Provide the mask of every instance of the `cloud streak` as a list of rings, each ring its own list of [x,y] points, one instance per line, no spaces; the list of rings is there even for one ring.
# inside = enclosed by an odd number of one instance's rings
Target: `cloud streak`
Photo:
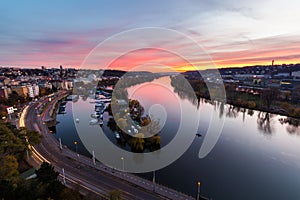
[[[89,1],[85,2],[77,1],[53,1],[45,3],[37,2],[16,2],[20,5],[16,8],[14,0],[10,1],[3,1],[0,10],[0,65],[9,66],[38,67],[42,65],[57,67],[62,64],[68,67],[78,67],[93,48],[107,38],[122,31],[142,27],[160,27],[171,28],[184,33],[198,42],[211,57],[218,67],[240,66],[252,64],[263,64],[270,63],[272,59],[282,62],[293,63],[300,62],[299,56],[300,44],[300,28],[298,24],[300,17],[298,10],[300,4],[297,0],[292,0],[287,4],[284,0],[262,1],[238,1],[230,0],[196,1],[192,0],[167,2],[163,1],[158,5],[153,2],[145,1],[134,1],[130,4],[119,1]],[[139,65],[151,62],[156,70],[158,66],[170,65],[183,71],[186,62],[171,54],[161,51],[148,50],[134,51],[124,56],[114,63],[112,67],[125,69],[133,65]],[[180,48],[184,52],[190,55],[195,65],[203,67],[211,61],[203,59],[203,52],[198,52],[184,41],[174,39],[174,42],[167,44],[159,44],[175,50]],[[115,45],[115,48],[135,42],[134,39]],[[108,58],[116,49],[112,49],[107,50]]]

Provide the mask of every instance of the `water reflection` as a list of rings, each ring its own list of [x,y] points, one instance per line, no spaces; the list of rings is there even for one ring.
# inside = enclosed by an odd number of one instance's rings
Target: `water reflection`
[[[254,110],[250,109],[249,108],[247,113],[249,116],[253,116],[254,112]]]
[[[262,131],[265,134],[272,134],[273,130],[272,123],[271,124],[273,115],[267,112],[263,112],[259,111],[258,113],[257,122],[258,126],[258,130]]]
[[[204,137],[196,138],[193,144],[183,156],[174,163],[162,170],[158,171],[159,176],[157,176],[161,184],[183,191],[191,195],[194,195],[193,185],[200,179],[204,186],[202,192],[208,196],[212,196],[213,199],[299,199],[300,194],[296,187],[300,185],[299,178],[299,156],[300,137],[295,137],[300,135],[300,120],[286,117],[281,117],[269,113],[246,109],[219,102],[211,102],[210,100],[199,98],[191,109],[202,108],[198,111],[204,116],[203,121],[199,130],[202,134],[207,129],[209,122],[209,116],[213,110],[220,118],[227,117],[226,122],[219,141],[212,152],[207,158],[199,160],[198,153]],[[180,112],[176,108],[180,106],[174,102],[181,99],[186,99],[185,103],[194,102],[194,99],[188,99],[189,93],[179,90],[178,98],[168,99],[164,89],[151,85],[152,89],[146,86],[136,92],[134,98],[139,100],[148,112],[150,105],[158,103],[164,105],[168,113],[168,120],[166,123],[161,135],[161,147],[167,144],[172,139],[174,130],[178,128],[177,122],[180,121]],[[75,151],[74,141],[80,141],[77,135],[71,135],[76,132],[75,127],[71,127],[73,121],[71,110],[67,110],[67,114],[58,116],[60,122],[57,126],[56,138],[62,138],[63,143]],[[138,138],[134,140],[122,143],[122,139],[117,142],[115,136],[117,129],[115,121],[109,113],[104,114],[104,122],[103,129],[106,135],[118,146],[129,151],[133,151],[127,142],[138,148],[150,141],[143,141]],[[84,102],[80,96],[76,107],[82,107],[82,115],[90,116],[94,104]],[[143,162],[144,157],[133,157],[134,162]],[[155,145],[150,145],[146,152],[152,151]],[[154,137],[152,141],[154,143],[160,139]],[[160,156],[160,150],[155,151],[158,157]],[[81,147],[78,142],[79,151],[82,152]],[[80,123],[85,122],[82,119]],[[272,140],[268,139],[272,136]]]
[[[190,101],[191,103],[199,108],[200,98],[197,98],[195,93],[191,86],[190,85],[184,77],[185,76],[179,75],[177,76],[171,76],[171,86],[173,87],[174,91],[181,99],[182,100],[186,99]]]
[[[286,124],[286,129],[289,134],[296,135],[300,136],[300,119],[293,118],[289,117],[285,118],[280,118],[279,121],[281,124]]]
[[[226,105],[222,102],[221,104],[220,102],[219,113],[219,118],[222,118],[224,114],[225,106]]]
[[[237,118],[238,116],[239,108],[231,105],[229,105],[229,106],[226,113],[226,117],[233,118]]]

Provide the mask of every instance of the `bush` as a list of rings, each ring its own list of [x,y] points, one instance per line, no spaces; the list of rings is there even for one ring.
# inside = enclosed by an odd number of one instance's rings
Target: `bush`
[[[293,113],[294,115],[292,116],[299,117],[300,117],[300,108],[296,108]]]
[[[289,112],[294,109],[293,108],[293,107],[290,103],[284,102],[283,102],[280,104],[282,109],[287,110],[285,111]]]
[[[253,101],[249,101],[248,103],[248,107],[252,109],[256,107],[256,103]]]

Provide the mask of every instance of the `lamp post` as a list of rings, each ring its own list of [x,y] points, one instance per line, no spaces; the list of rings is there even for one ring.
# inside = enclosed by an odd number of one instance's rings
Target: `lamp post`
[[[76,152],[77,156],[79,156],[77,148],[77,141],[75,141],[74,144],[75,144]]]
[[[26,149],[27,160],[29,163],[29,158],[30,160],[28,149]]]
[[[61,138],[59,138],[59,147],[61,151],[62,149],[62,145]]]
[[[94,165],[96,165],[95,154],[94,149],[92,152],[92,160]]]
[[[155,191],[155,182],[156,176],[155,175],[155,171],[153,171],[153,180],[152,178],[153,184],[153,191]]]
[[[64,185],[66,185],[65,171],[63,167],[62,169],[63,181]]]
[[[200,196],[200,184],[201,184],[199,180],[197,183],[198,190],[197,193],[197,198],[195,199],[199,200]]]
[[[124,157],[121,157],[123,169],[124,172],[124,164],[125,160],[124,162]]]

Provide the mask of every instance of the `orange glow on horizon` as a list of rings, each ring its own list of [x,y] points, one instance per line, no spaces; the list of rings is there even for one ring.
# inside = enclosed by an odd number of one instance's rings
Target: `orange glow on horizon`
[[[203,70],[208,69],[252,66],[259,65],[272,65],[272,60],[275,60],[274,65],[291,64],[300,63],[300,55],[297,54],[297,48],[290,47],[288,48],[284,48],[280,50],[276,49],[271,50],[263,49],[258,50],[256,49],[244,51],[240,51],[212,52],[207,54],[211,57],[211,60],[207,59],[200,60],[197,55],[189,62],[183,58],[170,52],[159,49],[144,49],[130,52],[113,61],[107,69],[112,69],[128,71],[132,70],[139,71],[166,72],[180,72],[196,70]],[[84,55],[89,51],[85,50],[82,50],[80,51],[66,54],[66,56],[74,56],[75,60],[70,60],[56,56],[49,57],[49,54],[43,52],[34,54],[30,59],[22,61],[16,61],[10,65],[5,65],[3,62],[2,66],[13,67],[40,68],[40,66],[44,66],[48,68],[57,68],[61,65],[66,68],[75,68],[80,69],[81,64],[84,59]],[[87,65],[85,69],[105,69],[105,66],[101,66],[97,62]],[[62,60],[67,60],[69,61],[62,62]]]

